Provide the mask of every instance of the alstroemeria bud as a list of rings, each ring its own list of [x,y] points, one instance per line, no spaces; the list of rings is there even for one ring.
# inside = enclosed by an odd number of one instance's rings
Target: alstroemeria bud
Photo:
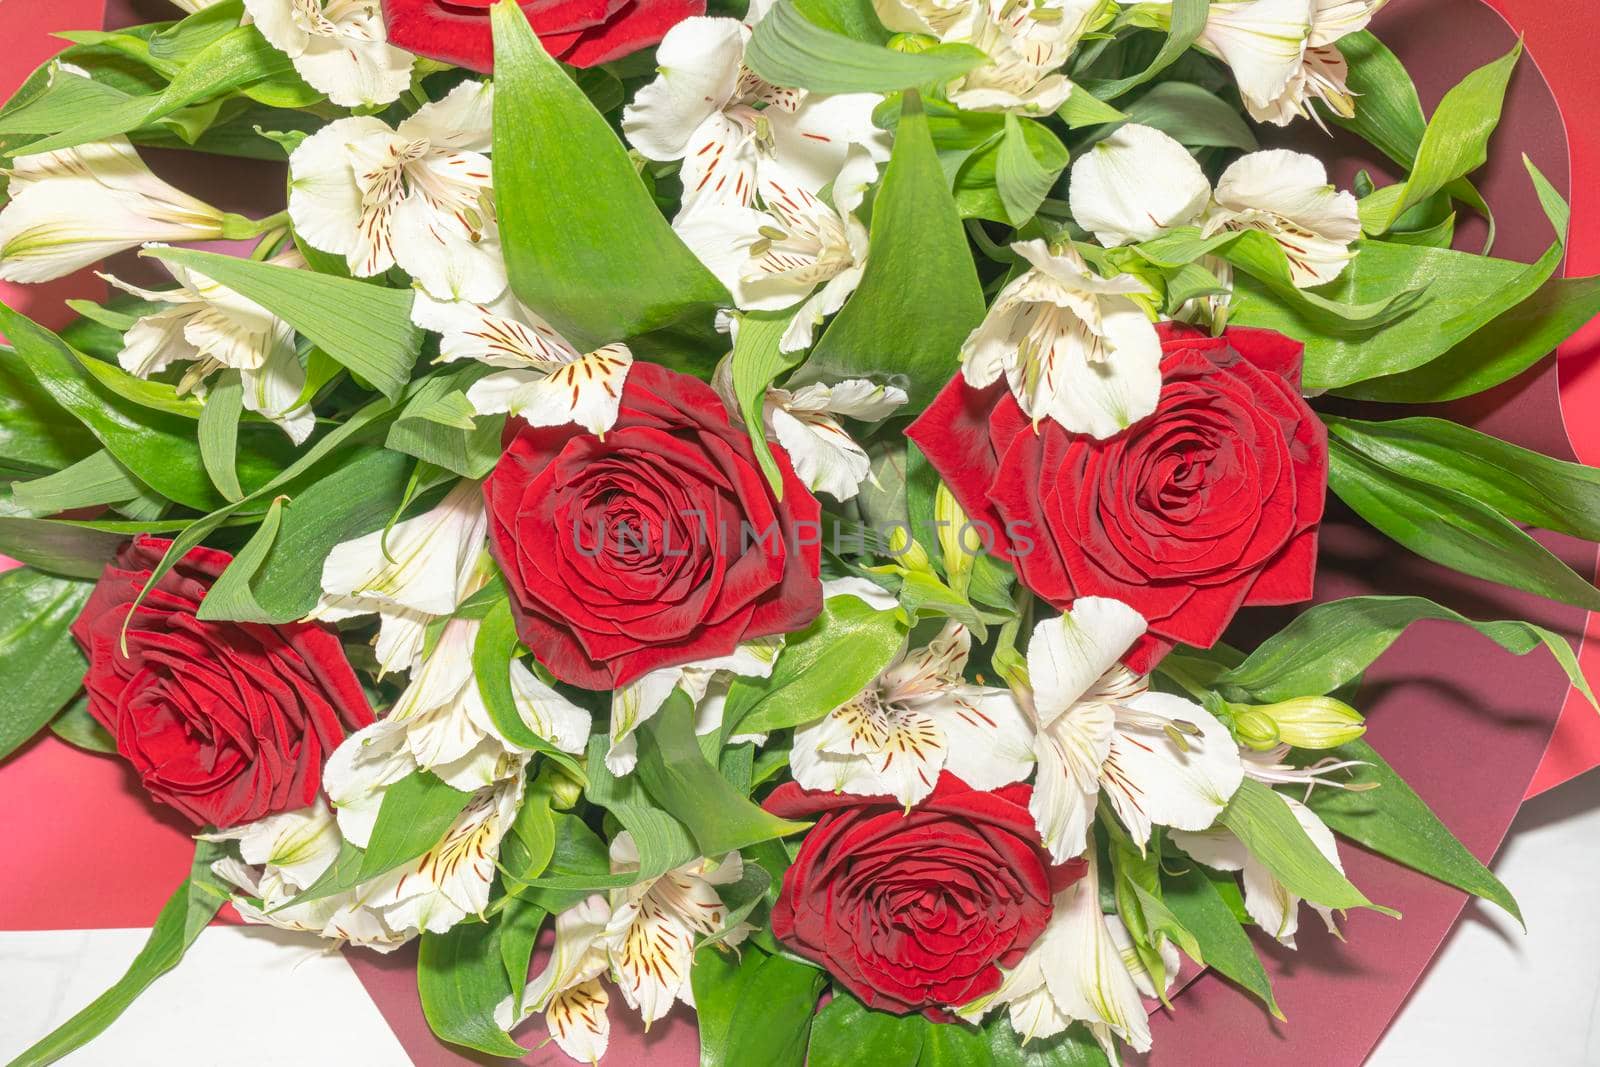
[[[125,137],[117,137],[51,152],[19,156],[7,172],[11,200],[0,212],[0,281],[27,283],[50,281],[147,242],[191,242],[222,239],[228,218],[223,212],[180,191],[151,172]]]
[[[1341,701],[1328,696],[1307,696],[1267,705],[1255,706],[1231,704],[1236,738],[1249,747],[1264,751],[1282,742],[1296,748],[1314,750],[1332,749],[1361,737],[1365,731],[1364,719],[1360,712]]]
[[[575,807],[583,795],[582,785],[574,779],[559,765],[553,762],[547,761],[540,770],[533,787],[534,792],[541,792],[549,796],[553,808],[564,811]]]
[[[975,556],[983,547],[981,537],[969,522],[968,516],[944,483],[939,482],[934,501],[934,516],[941,555],[950,588],[959,594],[966,595]]]

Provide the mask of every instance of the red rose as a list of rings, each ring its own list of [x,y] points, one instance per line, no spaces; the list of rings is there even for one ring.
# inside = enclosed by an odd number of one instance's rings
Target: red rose
[[[679,21],[705,13],[705,0],[520,0],[519,4],[548,54],[576,67],[592,67],[654,45]],[[382,0],[390,43],[413,53],[485,73],[493,72],[494,48],[490,14],[496,0]]]
[[[570,424],[546,429],[519,425],[485,487],[492,551],[507,579],[520,635],[539,660],[562,681],[593,689],[617,689],[656,668],[727,655],[743,640],[801,629],[821,612],[819,504],[794,473],[782,448],[772,447],[785,487],[780,503],[757,464],[746,431],[732,427],[718,394],[700,380],[647,363],[635,363],[627,376],[616,422],[601,438]]]
[[[374,721],[367,700],[335,634],[319,625],[300,623],[277,626],[197,620],[198,605],[233,557],[223,552],[196,547],[165,574],[134,614],[126,630],[126,655],[120,649],[125,618],[171,541],[142,535],[122,549],[103,574],[72,631],[90,661],[85,681],[91,715],[116,738],[119,753],[133,765],[150,795],[199,823],[225,828],[312,804],[318,794],[325,757],[344,739],[345,728],[358,729]]]
[[[1163,323],[1162,389],[1156,412],[1105,441],[1067,432],[1048,419],[1035,431],[1002,382],[980,391],[955,378],[908,430],[971,518],[989,526],[996,551],[1012,560],[1028,588],[1060,609],[1080,596],[1111,596],[1145,615],[1150,629],[1125,659],[1131,668],[1145,672],[1177,641],[1205,648],[1215,644],[1240,606],[1286,604],[1310,599],[1327,481],[1326,431],[1299,393],[1303,345],[1272,331],[1236,328],[1215,339],[1188,327]]]
[[[1082,877],[1085,867],[1081,859],[1053,867],[1028,810],[1032,787],[1014,784],[992,792],[976,791],[946,771],[925,800],[907,813],[893,797],[863,797],[805,790],[791,781],[774,790],[764,807],[785,818],[820,818],[805,836],[770,917],[774,935],[795,953],[820,964],[871,1008],[902,1014],[919,1010],[936,1021],[948,1020],[943,1008],[960,1006],[997,989],[1003,979],[999,967],[1014,967],[1051,920],[1053,896]]]

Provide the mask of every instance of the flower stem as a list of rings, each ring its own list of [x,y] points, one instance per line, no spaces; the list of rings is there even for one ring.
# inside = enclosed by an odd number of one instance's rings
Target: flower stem
[[[272,230],[286,227],[291,223],[287,209],[259,220],[252,220],[247,217],[230,213],[224,215],[221,222],[221,237],[226,240],[245,240],[263,235]]]

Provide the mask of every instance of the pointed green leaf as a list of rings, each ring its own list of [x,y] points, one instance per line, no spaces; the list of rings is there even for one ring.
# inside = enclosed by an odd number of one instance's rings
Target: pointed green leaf
[[[1218,819],[1219,824],[1228,828],[1289,892],[1313,904],[1336,909],[1368,908],[1399,919],[1399,912],[1372,903],[1319,851],[1282,797],[1262,783],[1246,777]]]
[[[425,1019],[433,1033],[442,1040],[494,1056],[520,1059],[528,1051],[515,1043],[494,1021],[495,1008],[513,992],[501,953],[502,919],[498,915],[487,922],[463,921],[442,934],[423,931],[418,958],[417,986]]]
[[[696,314],[708,318],[713,308],[731,304],[728,294],[671,229],[639,177],[624,145],[577,85],[545,51],[518,5],[502,0],[492,10],[496,46],[495,151],[496,195],[505,257],[514,292],[582,350],[640,335]]]
[[[1318,604],[1297,616],[1289,625],[1265,641],[1239,665],[1217,677],[1216,685],[1236,687],[1257,701],[1270,702],[1330,693],[1360,676],[1412,623],[1428,620],[1448,621],[1468,626],[1515,655],[1525,655],[1542,647],[1549,651],[1579,690],[1594,700],[1571,646],[1561,636],[1523,621],[1477,622],[1424,598],[1404,596],[1366,596]]]
[[[151,248],[145,254],[161,260],[186,266],[262,306],[387,397],[397,397],[409,380],[421,348],[423,331],[411,321],[412,293],[298,269],[188,249]]]
[[[1200,954],[1196,961],[1213,968],[1261,1000],[1276,1018],[1284,1018],[1276,1002],[1268,976],[1245,930],[1204,872],[1188,858],[1172,855],[1163,867],[1163,901],[1194,938]],[[1181,874],[1169,873],[1175,869],[1183,870]]]
[[[745,64],[772,84],[808,89],[819,93],[886,92],[928,86],[939,86],[988,61],[986,54],[965,44],[939,44],[919,53],[903,52],[852,38],[809,20],[793,0],[778,0],[757,25],[745,55]]]
[[[910,410],[921,410],[958,369],[961,344],[984,317],[985,304],[967,238],[929,134],[926,116],[915,93],[907,93],[889,162],[873,207],[867,265],[860,284],[828,329],[796,379],[810,381],[823,376],[889,378],[907,388]]]
[[[0,575],[0,690],[8,694],[0,712],[0,761],[7,757],[45,726],[82,687],[86,661],[68,629],[79,615],[93,587],[89,583],[58,578],[25,568],[12,570]]]

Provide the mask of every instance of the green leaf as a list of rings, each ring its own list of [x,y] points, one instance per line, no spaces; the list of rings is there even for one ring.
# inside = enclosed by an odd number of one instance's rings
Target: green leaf
[[[508,892],[514,892],[528,885],[547,870],[554,856],[557,840],[556,820],[548,791],[531,787],[518,809],[511,827],[501,843],[499,862]]]
[[[1075,1023],[1062,1033],[1049,1038],[1035,1038],[1026,1041],[1012,1029],[1008,1012],[1000,1012],[986,1027],[993,1067],[1110,1067],[1110,1061],[1083,1023]]]
[[[1471,73],[1445,95],[1425,131],[1407,182],[1378,190],[1360,204],[1363,229],[1370,234],[1386,233],[1403,213],[1445,187],[1487,163],[1489,139],[1498,124],[1510,76],[1524,49],[1520,40],[1507,55]]]
[[[959,1023],[929,1024],[924,1027],[921,1053],[917,1067],[968,1067],[973,1064],[991,1063],[992,1059],[989,1044],[989,1036],[983,1029]]]
[[[85,372],[79,358],[57,335],[7,307],[0,305],[0,327],[38,383],[54,400],[86,426],[101,444],[142,482],[167,499],[205,511],[220,500],[205,473],[194,437],[193,422],[180,417],[136,407],[102,387]]]
[[[1012,226],[1020,227],[1032,218],[1049,193],[1064,167],[1048,167],[1036,159],[1021,122],[1014,114],[1007,113],[1005,117],[1005,132],[999,145],[996,166],[996,188]]]
[[[641,334],[731,303],[726,291],[685,246],[660,213],[615,132],[538,41],[519,6],[502,0],[492,11],[496,45],[495,116],[496,193],[504,252],[513,290],[525,304],[539,312],[582,351]]]
[[[610,877],[608,845],[576,815],[562,812],[553,814],[554,841],[550,858],[539,878],[551,885],[536,885],[531,877],[525,886],[520,878],[508,884],[508,889],[517,896],[540,906],[554,916],[583,900],[596,887],[592,883],[597,879],[604,881]],[[556,886],[573,886],[577,888],[560,888]]]
[[[1495,903],[1522,923],[1522,916],[1514,897],[1486,866],[1473,856],[1372,746],[1358,739],[1328,753],[1318,753],[1306,759],[1328,756],[1341,761],[1360,761],[1366,765],[1352,768],[1348,782],[1366,789],[1320,789],[1314,791],[1306,803],[1330,828],[1369,849],[1448,884]]]
[[[1409,371],[1354,383],[1339,389],[1339,395],[1391,403],[1436,403],[1475,395],[1511,379],[1538,363],[1600,313],[1600,277],[1580,278],[1551,277],[1530,296],[1502,313],[1436,358]]]
[[[1365,596],[1329,602],[1308,609],[1258,647],[1239,666],[1220,675],[1215,684],[1234,687],[1262,702],[1275,702],[1308,695],[1325,695],[1356,679],[1413,623],[1428,620],[1446,621],[1470,627],[1519,657],[1542,647],[1550,652],[1575,686],[1593,702],[1590,688],[1567,641],[1558,635],[1523,621],[1477,622],[1424,598],[1405,596]]]
[[[1600,471],[1582,464],[1565,462],[1497,439],[1454,422],[1431,418],[1408,418],[1378,423],[1325,415],[1330,430],[1338,439],[1388,471],[1463,493],[1516,521],[1600,542]]]
[[[454,789],[430,772],[418,770],[387,787],[356,877],[357,884],[368,881],[426,853],[441,841],[471,800],[471,794]]]
[[[1196,941],[1200,956],[1197,961],[1216,970],[1262,1001],[1277,1019],[1284,1017],[1276,1002],[1269,979],[1246,932],[1206,874],[1190,860],[1179,875],[1169,873],[1177,864],[1167,862],[1163,879],[1163,900]]]
[[[904,644],[907,629],[894,612],[877,611],[851,595],[829,598],[820,616],[805,630],[789,638],[769,678],[736,678],[730,687],[724,720],[737,726],[728,733],[768,732],[815,721],[860,693],[889,663]]]
[[[501,952],[501,920],[498,915],[487,922],[463,921],[444,933],[422,932],[418,959],[417,984],[424,1015],[433,1033],[442,1040],[495,1056],[520,1059],[528,1051],[515,1043],[494,1021],[495,1007],[513,993]]]
[[[125,371],[117,364],[93,358],[85,359],[79,356],[79,361],[85,371],[117,396],[139,406],[194,420],[199,419],[204,407],[203,403],[192,396],[179,395],[175,386],[164,382],[141,379]]]
[[[100,450],[59,472],[35,480],[17,482],[12,485],[12,496],[17,505],[40,515],[52,515],[71,510],[129,501],[147,493],[148,489],[107,451]]]
[[[89,713],[87,695],[80,695],[77,699],[70,702],[49,724],[50,729],[58,738],[83,750],[103,754],[117,754],[116,739]]]
[[[220,374],[212,386],[198,420],[198,441],[203,464],[217,490],[230,502],[240,500],[244,495],[236,469],[239,422],[243,409],[243,387],[240,371],[229,369]]]
[[[1090,126],[1130,121],[1128,115],[1087,92],[1082,92],[1075,89],[1056,113],[1072,129]]]
[[[97,529],[74,521],[53,521],[34,517],[32,513],[15,505],[7,492],[0,490],[0,552],[24,564],[54,574],[76,578],[97,579],[131,533],[148,530],[148,524],[140,523],[138,529],[127,532]]]
[[[139,129],[192,104],[216,98],[258,82],[273,80],[303,87],[295,73],[291,60],[264,39],[254,25],[237,27],[193,56],[174,76],[170,84],[159,93],[126,97],[119,101],[110,101],[73,125],[28,146],[30,152],[41,153],[100,140]]]
[[[918,53],[904,52],[857,40],[821,26],[807,18],[792,0],[778,0],[756,26],[745,54],[745,65],[771,84],[808,89],[817,93],[889,92],[943,84],[989,61],[986,54],[965,44],[940,44]]]
[[[1356,133],[1401,166],[1410,169],[1428,125],[1415,86],[1403,63],[1371,31],[1361,30],[1340,38],[1336,46],[1346,59],[1349,70],[1347,86],[1359,102],[1349,119],[1324,108],[1322,113],[1332,122]]]
[[[797,379],[825,375],[847,377],[891,375],[908,390],[911,411],[923,408],[958,368],[960,346],[985,315],[984,299],[964,230],[933,147],[926,120],[915,94],[907,93],[892,152],[873,208],[867,265],[860,285],[832,322]]]
[[[228,898],[227,888],[211,870],[211,864],[224,855],[220,845],[198,841],[191,873],[164,906],[146,942],[122,978],[96,1000],[12,1061],[9,1067],[43,1067],[70,1054],[106,1030],[151,983],[178,964],[187,949]]]
[[[19,356],[10,347],[0,347],[0,475],[25,477],[59,471],[88,456],[101,447],[90,432],[37,384]]]
[[[700,855],[717,859],[744,847],[804,830],[809,824],[789,821],[768,813],[734,788],[704,757],[694,731],[694,703],[681,689],[675,690],[658,713],[636,731],[639,759],[636,772],[650,796],[691,832]]]
[[[523,748],[540,752],[563,767],[581,784],[587,781],[582,765],[569,754],[558,749],[526,723],[517,709],[510,683],[510,663],[520,652],[520,642],[508,600],[503,595],[484,615],[473,650],[473,663],[475,679],[486,710],[497,731],[510,742]]]
[[[589,783],[584,795],[590,802],[608,810],[622,827],[632,834],[640,856],[640,867],[637,872],[609,874],[609,865],[592,873],[565,874],[553,861],[551,872],[532,883],[541,889],[590,890],[624,887],[657,877],[693,859],[697,853],[692,838],[684,826],[652,802],[646,795],[635,774],[616,779],[605,766],[605,756],[610,743],[603,733],[590,738],[586,770]]]
[[[505,421],[504,417],[485,417],[475,422],[474,411],[463,391],[491,369],[477,363],[451,373],[434,375],[424,379],[389,431],[385,446],[467,478],[481,479],[491,471],[501,455],[500,441]]]
[[[548,914],[545,908],[517,897],[511,897],[502,909],[500,915],[500,956],[512,992],[513,1018],[521,1018],[525,991],[533,952],[545,919]]]
[[[870,1010],[852,995],[840,990],[817,1015],[813,1024],[807,1061],[808,1067],[854,1067],[859,1064],[871,1064],[875,1067],[916,1067],[921,1057],[925,1033],[933,1025],[919,1015],[901,1016]]]
[[[754,948],[745,949],[740,956],[725,956],[708,947],[696,953],[691,978],[700,1023],[701,1067],[805,1067],[807,1046],[816,1006],[827,977],[818,969],[781,956],[768,956]]]
[[[8,694],[0,714],[0,759],[7,757],[45,726],[81,688],[87,661],[67,630],[82,610],[93,587],[87,583],[59,578],[24,568],[0,574],[0,690]]]
[[[1231,318],[1254,314],[1274,315],[1295,321],[1299,332],[1294,336],[1308,338],[1308,350],[1317,337],[1343,338],[1372,331],[1402,318],[1425,294],[1427,283],[1403,278],[1386,278],[1384,287],[1348,300],[1345,293],[1325,295],[1296,288],[1286,254],[1278,243],[1260,231],[1223,232],[1204,238],[1196,227],[1184,227],[1132,248],[1144,259],[1166,270],[1192,264],[1208,254],[1223,258],[1249,276],[1239,279],[1240,291]],[[1353,268],[1347,268],[1342,278],[1350,276]]]
[[[206,594],[196,614],[198,618],[209,620],[227,620],[261,622],[268,621],[268,617],[255,602],[250,583],[273,546],[281,526],[284,497],[273,500],[257,531],[237,554],[219,579]]]
[[[779,348],[782,336],[793,316],[792,312],[748,312],[741,314],[731,362],[733,385],[743,421],[749,430],[752,448],[769,484],[780,501],[783,497],[784,483],[765,434],[765,401],[767,390],[778,377],[804,359],[804,352],[784,353]]]
[[[1114,100],[1132,89],[1148,82],[1176,61],[1190,49],[1205,28],[1209,15],[1210,0],[1173,0],[1171,7],[1171,21],[1169,34],[1158,53],[1147,67],[1132,75],[1118,79],[1088,82],[1087,87],[1092,94],[1102,100]]]
[[[1202,86],[1182,81],[1167,81],[1155,85],[1138,99],[1125,107],[1127,121],[1159,129],[1188,147],[1217,147],[1253,151],[1259,147],[1253,132],[1234,107]]]
[[[335,545],[381,529],[403,501],[412,463],[403,454],[369,448],[341,462],[338,467],[288,500],[282,508],[280,529],[258,531],[219,578],[199,609],[199,618],[282,624],[305,617],[320,600],[323,565]]]
[[[424,332],[411,321],[412,293],[298,269],[188,249],[152,248],[143,254],[192,269],[264,307],[384,395],[391,398],[398,396],[409,380],[420,349]]]
[[[1600,591],[1495,509],[1462,493],[1407,477],[1376,463],[1333,436],[1329,442],[1329,488],[1363,518],[1394,541],[1429,560],[1462,573],[1590,609],[1600,609]]]
[[[1219,824],[1226,826],[1289,892],[1313,904],[1335,909],[1368,908],[1399,919],[1399,912],[1372,903],[1357,889],[1318,850],[1283,799],[1265,784],[1246,778],[1218,819]]]
[[[739,881],[718,888],[718,895],[727,909],[727,914],[721,927],[701,939],[697,948],[723,944],[736,933],[757,907],[767,901],[769,892],[773,889],[772,876],[764,866],[753,862],[744,862]],[[769,839],[769,843],[776,844],[775,839]]]

